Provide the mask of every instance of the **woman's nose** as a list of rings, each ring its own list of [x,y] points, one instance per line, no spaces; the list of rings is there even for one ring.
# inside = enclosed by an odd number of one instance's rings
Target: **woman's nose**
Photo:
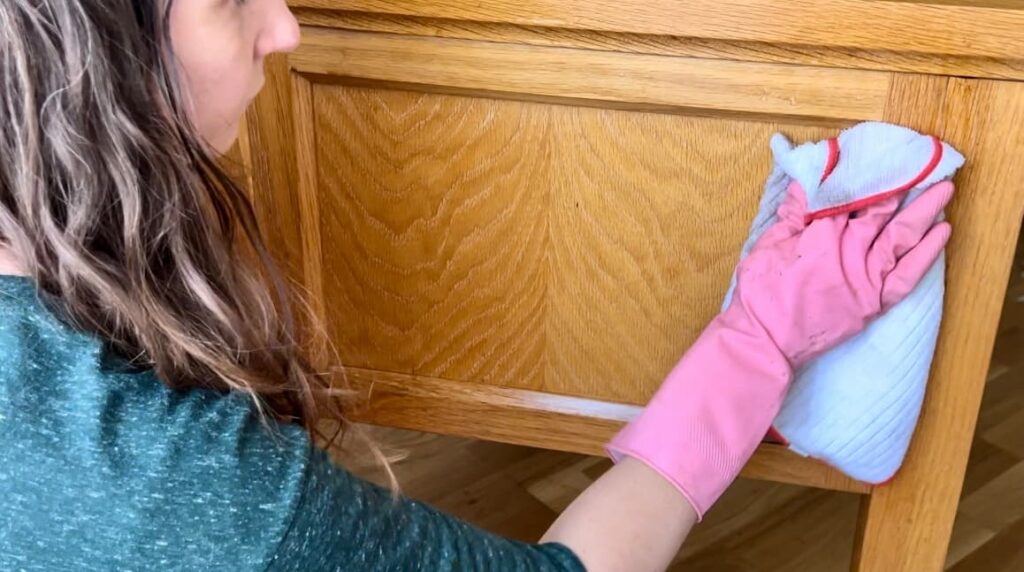
[[[257,46],[257,56],[264,57],[273,53],[290,52],[297,48],[301,39],[300,26],[284,0],[269,0],[266,10],[264,25]]]

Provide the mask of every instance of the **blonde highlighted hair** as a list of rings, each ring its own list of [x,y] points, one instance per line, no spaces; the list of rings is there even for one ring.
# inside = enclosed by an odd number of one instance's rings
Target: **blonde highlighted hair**
[[[199,388],[248,392],[263,411],[281,420],[301,423],[313,434],[322,416],[343,419],[338,388],[343,386],[339,367],[317,372],[313,364],[336,363],[332,355],[310,356],[303,347],[331,347],[322,343],[300,342],[292,309],[306,307],[285,282],[264,245],[249,199],[196,134],[184,111],[167,28],[170,3],[151,0],[3,0],[0,4],[0,214],[0,239],[25,265],[43,297],[75,328],[96,334],[126,365],[152,369],[163,382],[175,389]]]

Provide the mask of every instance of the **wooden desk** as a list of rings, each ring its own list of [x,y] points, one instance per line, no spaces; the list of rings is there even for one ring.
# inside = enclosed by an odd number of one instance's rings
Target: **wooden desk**
[[[297,280],[308,286],[357,387],[373,392],[359,419],[387,425],[596,454],[602,443],[642,405],[717,309],[770,168],[769,136],[779,130],[799,141],[822,138],[860,120],[888,120],[939,135],[969,157],[950,216],[956,229],[950,250],[946,317],[920,426],[904,468],[890,485],[872,488],[772,445],[762,446],[745,475],[865,494],[855,571],[938,571],[943,563],[1024,202],[1024,129],[1024,7],[1011,0],[911,2],[871,0],[640,0],[560,1],[292,0],[305,34],[298,52],[269,62],[268,87],[251,113],[243,145],[261,223]]]

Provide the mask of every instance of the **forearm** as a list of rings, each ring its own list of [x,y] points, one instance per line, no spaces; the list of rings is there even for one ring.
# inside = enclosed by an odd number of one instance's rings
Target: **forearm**
[[[590,487],[567,509],[544,538],[561,543],[573,550],[590,570],[663,570],[669,565],[691,528],[733,480],[768,429],[792,375],[787,361],[774,347],[762,340],[763,332],[755,324],[720,315],[704,332],[666,379],[647,407],[608,444],[608,451],[618,464]]]
[[[664,570],[672,561],[697,518],[695,511],[685,497],[669,481],[640,461],[627,457],[608,471],[581,494],[561,515],[544,536],[541,542],[559,542],[573,550],[590,572],[627,570],[639,572]]]

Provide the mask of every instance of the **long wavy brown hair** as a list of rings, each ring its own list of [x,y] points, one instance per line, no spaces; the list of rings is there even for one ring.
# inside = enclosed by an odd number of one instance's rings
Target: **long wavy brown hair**
[[[332,356],[310,356],[303,348],[330,346],[299,339],[292,308],[307,308],[295,288],[288,287],[267,251],[247,195],[230,177],[190,123],[176,75],[168,28],[170,0],[1,0],[0,13],[0,239],[24,264],[40,293],[60,317],[78,329],[96,334],[126,365],[152,369],[168,387],[248,392],[262,411],[282,420],[302,423],[312,434],[323,414],[342,419],[338,396],[340,367],[318,372],[312,364],[333,364]]]

